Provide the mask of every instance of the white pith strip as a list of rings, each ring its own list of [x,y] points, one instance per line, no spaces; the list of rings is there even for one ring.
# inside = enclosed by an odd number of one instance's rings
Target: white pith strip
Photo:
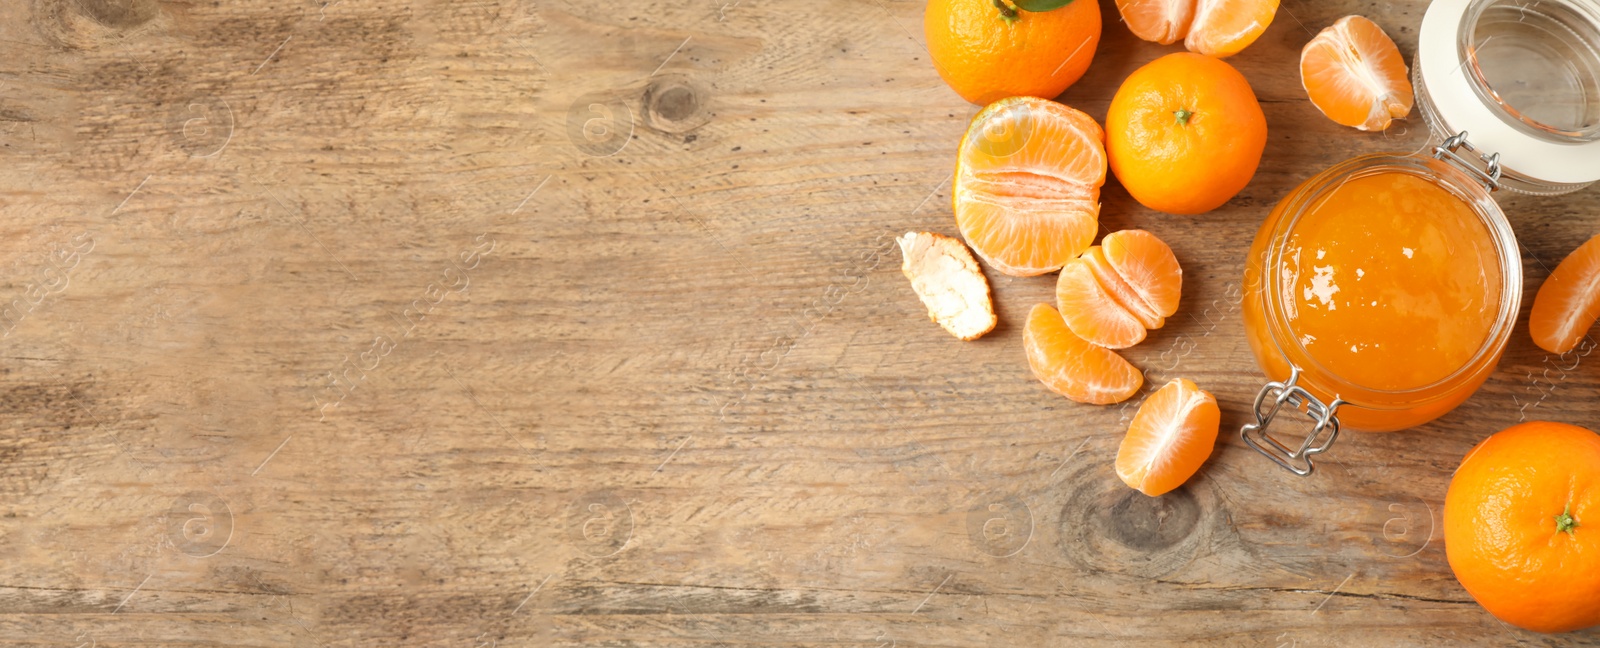
[[[1600,273],[1592,272],[1585,274],[1585,283],[1575,294],[1589,297],[1579,303],[1586,307],[1568,310],[1568,316],[1562,319],[1560,324],[1558,338],[1565,338],[1571,335],[1578,326],[1579,321],[1586,319],[1586,313],[1590,310],[1588,306],[1598,297],[1597,293],[1600,289]]]
[[[1146,477],[1158,461],[1164,461],[1169,450],[1175,444],[1179,437],[1183,422],[1187,420],[1187,414],[1199,405],[1204,399],[1197,391],[1188,395],[1179,408],[1175,415],[1168,420],[1164,431],[1158,438],[1158,443],[1148,451],[1144,458],[1143,465]],[[1180,382],[1180,389],[1187,391],[1187,387],[1183,387]]]

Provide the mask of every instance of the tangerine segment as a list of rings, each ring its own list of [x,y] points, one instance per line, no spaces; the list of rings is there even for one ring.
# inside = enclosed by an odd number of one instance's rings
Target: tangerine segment
[[[1108,234],[1102,241],[1100,246],[1107,262],[1159,319],[1172,316],[1178,308],[1182,285],[1182,269],[1170,247],[1154,235],[1144,230],[1125,230]],[[1160,328],[1161,324],[1157,323],[1149,328]]]
[[[953,184],[953,207],[958,227],[970,247],[994,269],[1012,276],[1033,276],[1057,270],[1089,246],[1098,228],[1099,193],[1108,169],[1102,128],[1085,113],[1052,101],[1030,97],[1011,97],[991,104],[974,117],[959,148]]]
[[[1600,316],[1600,235],[1584,243],[1563,259],[1538,290],[1529,319],[1529,329],[1535,343],[1541,348],[1552,353],[1562,354],[1574,349]]]
[[[1538,632],[1564,632],[1600,625],[1600,436],[1585,428],[1561,423],[1535,421],[1512,426],[1485,439],[1468,453],[1452,477],[1443,508],[1444,537],[1448,563],[1459,582],[1486,610],[1504,622]]]
[[[1140,39],[1165,45],[1182,40],[1188,32],[1194,12],[1194,0],[1116,0],[1116,5],[1120,14],[1132,33]]]
[[[1115,464],[1116,473],[1127,485],[1149,496],[1159,496],[1180,486],[1196,473],[1213,451],[1220,423],[1220,410],[1214,397],[1187,379],[1178,378],[1171,381],[1146,399],[1137,411],[1119,448]]]
[[[1137,392],[1144,382],[1141,372],[1115,352],[1092,344],[1072,333],[1058,311],[1046,304],[1036,304],[1030,312],[1024,331],[1024,346],[1030,367],[1035,376],[1050,389],[1074,401],[1093,404],[1110,404],[1125,400]]]
[[[1087,341],[1100,346],[1115,349],[1127,348],[1145,339],[1147,326],[1109,293],[1086,260],[1086,255],[1073,260],[1062,268],[1056,287],[1057,302],[1066,324],[1072,332]],[[1091,248],[1091,253],[1100,248]]]
[[[1376,23],[1362,16],[1352,15],[1339,20],[1316,35],[1302,49],[1300,67],[1302,84],[1314,106],[1334,122],[1366,131],[1386,130],[1394,120],[1408,115],[1413,105],[1414,96],[1406,65],[1397,46]]]
[[[1193,20],[1185,39],[1185,46],[1190,51],[1218,58],[1224,58],[1236,54],[1254,42],[1270,25],[1279,6],[1279,0],[1196,0]]]

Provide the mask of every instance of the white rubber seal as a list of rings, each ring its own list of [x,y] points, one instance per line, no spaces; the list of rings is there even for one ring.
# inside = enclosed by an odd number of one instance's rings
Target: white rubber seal
[[[1501,119],[1471,88],[1463,62],[1458,55],[1457,36],[1470,0],[1434,0],[1427,9],[1420,28],[1418,49],[1414,64],[1420,67],[1424,88],[1444,122],[1441,126],[1452,132],[1467,131],[1471,145],[1486,155],[1498,152],[1503,167],[1536,180],[1559,184],[1580,184],[1600,181],[1600,140],[1578,143],[1558,143],[1546,141],[1519,130]]]

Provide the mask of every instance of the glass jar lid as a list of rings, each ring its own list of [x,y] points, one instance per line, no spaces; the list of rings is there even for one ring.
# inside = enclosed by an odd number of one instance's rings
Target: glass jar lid
[[[1428,7],[1422,23],[1415,65],[1416,92],[1424,119],[1436,134],[1448,136],[1466,131],[1466,142],[1482,156],[1482,166],[1501,173],[1504,186],[1529,193],[1548,194],[1571,192],[1600,179],[1600,3],[1595,0],[1436,0]]]

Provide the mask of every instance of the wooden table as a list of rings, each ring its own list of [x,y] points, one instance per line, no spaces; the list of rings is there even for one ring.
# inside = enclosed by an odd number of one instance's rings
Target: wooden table
[[[1452,469],[1476,441],[1524,418],[1592,424],[1598,376],[1584,353],[1549,357],[1516,333],[1498,371],[1469,403],[1433,424],[1400,434],[1349,434],[1309,480],[1273,468],[1236,437],[1261,378],[1244,342],[1238,303],[1244,248],[1267,209],[1300,179],[1356,153],[1421,148],[1427,130],[1415,118],[1384,134],[1362,134],[1325,120],[1305,98],[1293,60],[1311,34],[1350,12],[1373,16],[1411,56],[1424,3],[1288,0],[1263,38],[1232,61],[1253,83],[1271,124],[1267,154],[1253,183],[1221,210],[1190,218],[1142,209],[1112,180],[1103,194],[1102,229],[1148,228],[1171,243],[1187,272],[1181,313],[1127,355],[1155,386],[1181,374],[1212,390],[1223,404],[1223,437],[1211,462],[1183,489],[1156,500],[1131,492],[1113,476],[1112,457],[1136,402],[1100,408],[1064,401],[1031,378],[1021,351],[1021,321],[1031,304],[1052,299],[1053,279],[991,276],[1002,323],[983,340],[961,344],[930,323],[901,273],[891,237],[911,229],[955,233],[948,200],[954,149],[975,109],[944,86],[927,61],[919,0],[562,3],[502,0],[14,0],[0,9],[0,296],[14,307],[0,318],[0,644],[22,646],[662,646],[1415,645],[1596,644],[1599,632],[1542,637],[1497,623],[1451,577],[1442,547],[1441,504]],[[1500,197],[1524,245],[1525,310],[1548,269],[1598,228],[1593,190],[1563,198]],[[1090,72],[1061,98],[1101,120],[1117,84],[1137,66],[1174,49],[1134,40],[1105,1],[1104,37]]]

